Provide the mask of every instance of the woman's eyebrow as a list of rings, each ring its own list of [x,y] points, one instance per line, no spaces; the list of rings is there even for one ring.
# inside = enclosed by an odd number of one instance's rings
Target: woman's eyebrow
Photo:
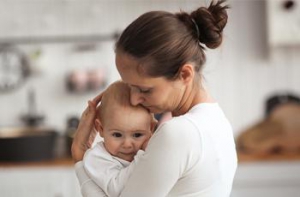
[[[129,85],[136,88],[146,88],[144,89],[149,88],[151,87],[149,87],[136,85]]]

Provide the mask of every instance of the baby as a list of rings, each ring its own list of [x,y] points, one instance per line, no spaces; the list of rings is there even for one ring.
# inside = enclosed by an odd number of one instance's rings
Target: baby
[[[153,131],[156,123],[154,120],[153,115],[141,106],[132,106],[130,103],[130,89],[125,83],[118,81],[109,86],[103,95],[100,106],[97,109],[97,116],[95,122],[95,128],[103,139],[103,141],[97,143],[93,148],[88,150],[85,155],[83,161],[85,170],[89,176],[103,191],[103,196],[109,196],[114,197],[119,195],[129,177],[131,172],[137,161],[140,154],[142,154]]]

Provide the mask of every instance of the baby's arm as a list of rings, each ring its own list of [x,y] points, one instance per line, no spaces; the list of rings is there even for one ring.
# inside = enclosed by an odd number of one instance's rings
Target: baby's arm
[[[83,161],[84,168],[87,174],[108,196],[119,196],[124,187],[124,186],[128,179],[134,167],[139,154],[143,154],[143,151],[139,151],[137,155],[135,156],[135,160],[130,163],[127,167],[123,165],[115,159],[98,143],[93,149],[88,150],[85,155]]]

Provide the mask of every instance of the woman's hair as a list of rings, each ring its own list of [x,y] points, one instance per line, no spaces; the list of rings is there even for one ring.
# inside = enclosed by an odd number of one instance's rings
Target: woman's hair
[[[218,47],[222,42],[222,33],[228,18],[226,10],[228,6],[223,6],[224,0],[216,2],[212,1],[209,7],[201,7],[189,14],[185,12],[180,12],[175,14],[163,11],[153,11],[143,14],[134,21],[125,29],[116,43],[116,52],[125,53],[139,60],[140,62],[139,71],[143,71],[147,76],[158,77],[163,76],[169,79],[175,79],[182,66],[186,63],[192,63],[197,73],[201,70],[206,59],[204,51],[206,47],[213,49]]]

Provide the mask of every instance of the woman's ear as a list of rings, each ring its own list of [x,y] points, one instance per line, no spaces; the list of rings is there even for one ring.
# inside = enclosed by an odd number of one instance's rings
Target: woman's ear
[[[193,80],[195,72],[194,70],[194,66],[191,64],[184,64],[181,68],[180,70],[179,77],[181,79],[185,82],[191,82],[189,81]]]
[[[101,137],[103,138],[103,127],[101,122],[97,117],[95,120],[95,128],[98,132]]]

